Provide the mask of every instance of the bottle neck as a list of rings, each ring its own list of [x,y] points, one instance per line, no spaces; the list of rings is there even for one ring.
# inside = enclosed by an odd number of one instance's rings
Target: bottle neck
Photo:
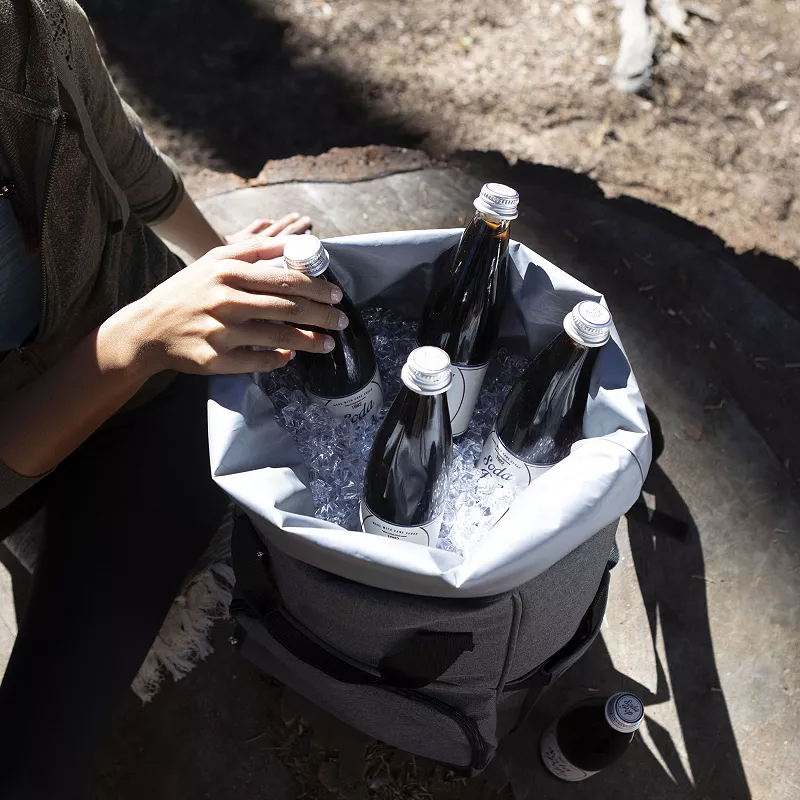
[[[565,355],[563,362],[565,366],[558,380],[552,383],[550,389],[552,394],[548,401],[548,405],[558,409],[562,418],[566,416],[569,410],[574,408],[574,401],[585,363],[589,354],[589,349],[565,334],[563,344]]]
[[[512,220],[508,219],[502,219],[484,212],[476,210],[471,221],[470,226],[474,226],[482,223],[487,226],[492,235],[497,236],[507,236],[511,225]]]
[[[433,389],[420,385],[408,368],[404,367],[401,372],[401,378],[405,388],[411,393],[420,397],[436,397],[446,394],[452,381],[450,381],[444,386]]]

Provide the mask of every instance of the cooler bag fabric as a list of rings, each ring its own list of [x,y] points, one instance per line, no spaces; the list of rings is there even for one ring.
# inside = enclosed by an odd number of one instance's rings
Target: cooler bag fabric
[[[601,350],[593,373],[584,426],[587,438],[575,444],[569,456],[527,487],[492,531],[465,556],[342,528],[315,516],[307,469],[290,434],[276,421],[273,404],[249,376],[219,376],[212,379],[209,406],[209,444],[213,479],[248,513],[263,539],[296,559],[363,584],[412,594],[460,598],[492,595],[508,591],[542,573],[604,527],[620,517],[637,499],[650,463],[651,450],[647,418],[639,389],[616,330],[612,328],[611,340]],[[418,231],[346,237],[324,242],[337,275],[357,306],[374,305],[394,309],[413,320],[419,316],[433,276],[434,262],[458,242],[460,231]],[[516,241],[509,246],[509,300],[501,326],[500,344],[519,353],[537,354],[561,331],[563,316],[582,298],[603,302],[603,297]]]
[[[496,596],[464,599],[420,597],[366,586],[300,562],[261,540],[245,514],[235,523],[232,546],[238,590],[231,608],[238,625],[234,640],[244,656],[277,679],[352,726],[389,744],[473,774],[483,770],[495,753],[499,740],[522,720],[543,689],[573,663],[597,636],[605,608],[616,522],[604,528],[536,579]]]

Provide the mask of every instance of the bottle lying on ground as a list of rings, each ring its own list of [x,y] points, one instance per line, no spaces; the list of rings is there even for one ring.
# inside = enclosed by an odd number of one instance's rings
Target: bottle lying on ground
[[[361,510],[361,527],[366,532],[434,547],[440,532],[452,458],[452,437],[447,395],[452,379],[449,356],[439,348],[427,346],[417,348],[410,353],[401,374],[404,385],[388,412],[376,436],[368,459]]]
[[[519,197],[515,190],[502,184],[490,183],[484,186],[474,202],[476,212],[463,234],[453,257],[446,268],[437,271],[421,320],[418,335],[418,344],[442,347],[448,354],[455,369],[453,383],[448,395],[453,433],[456,440],[466,432],[495,346],[507,291],[507,267],[510,224],[517,216]]]
[[[618,693],[607,699],[591,698],[572,707],[546,729],[541,739],[540,750],[543,763],[552,774],[565,781],[574,782],[583,780],[611,765],[625,753],[644,718],[643,704],[635,695],[628,693]]]
[[[599,350],[610,338],[611,315],[605,307],[593,301],[582,301],[564,319],[564,329],[534,360],[508,395],[499,413],[494,427],[485,444],[478,464],[485,476],[490,475],[504,486],[526,486],[568,455],[573,444],[583,438],[583,420],[588,398],[591,376]]]
[[[375,419],[384,403],[381,379],[371,340],[360,314],[330,268],[329,255],[317,237],[307,234],[287,238],[284,252],[284,262],[287,268],[298,270],[310,276],[325,279],[342,289],[342,300],[335,306],[345,313],[349,320],[349,326],[341,331],[330,330],[318,331],[333,337],[335,348],[328,353],[318,355],[297,350],[296,361],[303,374],[309,399],[328,408],[334,416],[357,422],[366,418]]]

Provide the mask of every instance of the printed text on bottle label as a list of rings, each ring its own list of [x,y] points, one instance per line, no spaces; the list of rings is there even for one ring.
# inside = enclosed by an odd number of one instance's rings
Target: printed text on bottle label
[[[440,532],[443,515],[422,526],[401,526],[390,523],[374,515],[365,502],[362,499],[360,509],[361,527],[364,532],[399,540],[408,541],[427,546],[435,547]]]
[[[535,465],[527,463],[509,451],[503,444],[494,428],[484,446],[478,465],[482,472],[481,477],[491,476],[504,487],[516,486],[523,488],[550,469],[552,465]]]
[[[384,404],[382,385],[378,369],[369,383],[357,392],[348,396],[337,398],[327,398],[316,395],[311,392],[307,392],[309,399],[313,402],[324,406],[335,416],[356,423],[368,417],[376,418]]]
[[[544,734],[541,741],[541,757],[546,767],[556,776],[566,781],[575,782],[581,781],[597,773],[580,769],[569,762],[563,754],[558,744],[554,723]]]

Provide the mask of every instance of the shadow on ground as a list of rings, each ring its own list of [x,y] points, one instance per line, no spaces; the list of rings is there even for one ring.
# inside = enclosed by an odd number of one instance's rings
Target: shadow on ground
[[[634,567],[650,627],[652,652],[658,673],[655,692],[616,670],[603,639],[599,639],[585,656],[540,701],[527,723],[504,742],[489,774],[492,783],[513,785],[515,800],[556,797],[575,798],[645,797],[649,800],[684,800],[688,798],[725,798],[729,800],[746,800],[751,797],[716,664],[707,607],[703,548],[687,507],[663,471],[655,464],[648,477],[643,490],[656,499],[650,510],[662,525],[649,525],[638,512],[628,516],[628,531]],[[608,771],[580,784],[564,785],[547,775],[538,763],[538,744],[542,732],[552,719],[570,705],[592,695],[608,696],[618,691],[632,691],[648,706],[672,702],[676,708],[690,773],[686,772],[675,742],[668,731],[646,716],[645,728],[658,757],[638,738],[625,758]],[[667,664],[663,664],[656,647],[659,629]],[[687,526],[681,535],[674,534],[677,519]]]
[[[460,153],[453,161],[475,176],[492,175],[513,185],[522,194],[521,217],[536,234],[527,244],[586,283],[615,296],[637,294],[660,324],[679,338],[689,339],[747,415],[754,428],[762,435],[796,484],[800,479],[800,427],[788,409],[800,404],[800,363],[795,342],[800,341],[800,271],[790,262],[761,252],[734,253],[717,235],[658,206],[625,196],[610,199],[590,177],[554,167],[521,162],[511,167],[501,153]],[[720,401],[710,386],[708,404]]]
[[[317,154],[332,148],[376,144],[412,146],[421,138],[396,126],[386,126],[351,99],[354,93],[342,78],[304,62],[302,53],[292,51],[284,42],[285,25],[270,16],[266,4],[249,3],[244,0],[171,0],[167,2],[143,2],[139,0],[83,0],[83,4],[102,43],[112,73],[124,95],[146,104],[153,115],[191,136],[179,144],[181,161],[203,160],[206,147],[190,153],[192,136],[208,144],[216,157],[208,166],[248,178],[257,175],[266,161],[301,154]]]

